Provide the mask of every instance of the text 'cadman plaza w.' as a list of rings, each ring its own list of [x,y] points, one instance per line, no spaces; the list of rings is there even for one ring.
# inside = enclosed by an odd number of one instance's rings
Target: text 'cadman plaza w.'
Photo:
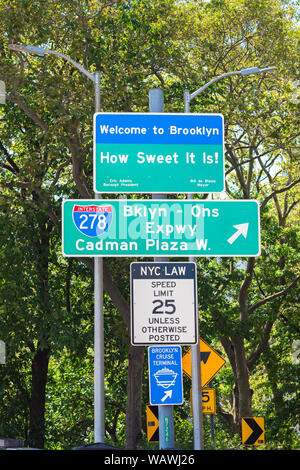
[[[113,113],[96,113],[94,117],[94,189],[96,193],[114,192],[119,193],[140,193],[221,192],[225,189],[224,172],[224,129],[223,116],[218,114],[197,114]]]

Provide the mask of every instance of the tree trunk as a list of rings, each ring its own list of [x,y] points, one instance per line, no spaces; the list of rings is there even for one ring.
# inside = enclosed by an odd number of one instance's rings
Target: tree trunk
[[[128,357],[127,388],[126,417],[126,449],[135,449],[140,445],[142,434],[141,435],[142,426],[141,410],[143,378],[144,356],[144,347],[137,347],[129,344]],[[103,262],[103,271],[104,289],[111,299],[115,307],[119,312],[125,323],[128,333],[130,332],[130,307],[129,302],[125,299],[117,285],[113,279],[107,263]],[[83,258],[78,258],[83,262],[93,271],[94,265],[89,259]]]
[[[50,353],[49,349],[45,349],[43,350],[37,349],[32,362],[32,383],[30,403],[30,413],[29,436],[29,446],[37,448],[44,448],[45,430],[45,400],[47,376]]]
[[[252,415],[251,407],[252,397],[252,393],[249,382],[249,373],[246,359],[243,339],[239,337],[234,337],[232,340],[234,348],[235,362],[236,368],[235,385],[233,393],[233,406],[234,424],[236,429],[240,429],[242,417],[247,417]]]
[[[245,355],[244,342],[243,338],[235,336],[230,339],[223,337],[220,339],[229,359],[232,369],[234,378],[234,384],[232,394],[231,406],[232,408],[231,413],[228,413],[221,409],[221,416],[231,435],[237,434],[241,434],[241,418],[253,415],[251,411],[252,397],[252,390],[250,389],[248,364]]]
[[[137,347],[129,344],[128,361],[127,399],[126,420],[126,449],[137,449],[141,441],[142,436],[141,431],[142,428],[141,417],[142,389],[143,379],[144,355],[144,347]]]

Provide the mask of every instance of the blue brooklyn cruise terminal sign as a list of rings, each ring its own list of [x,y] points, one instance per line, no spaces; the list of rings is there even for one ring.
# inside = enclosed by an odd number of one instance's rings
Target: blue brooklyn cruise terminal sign
[[[95,113],[94,118],[94,191],[100,193],[169,193],[192,192],[202,193],[215,192],[222,192],[225,187],[224,156],[224,131],[223,116],[218,114],[118,113]]]
[[[153,405],[178,405],[183,403],[183,391],[182,370],[181,347],[172,345],[168,346],[155,346],[149,347],[148,352],[149,377],[150,393],[150,403]]]

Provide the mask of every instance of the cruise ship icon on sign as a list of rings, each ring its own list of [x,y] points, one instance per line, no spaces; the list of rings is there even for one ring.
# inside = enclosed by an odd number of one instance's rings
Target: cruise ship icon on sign
[[[172,370],[169,369],[165,367],[164,368],[157,371],[154,375],[157,385],[162,387],[166,389],[174,385],[175,383],[176,378],[178,374]]]

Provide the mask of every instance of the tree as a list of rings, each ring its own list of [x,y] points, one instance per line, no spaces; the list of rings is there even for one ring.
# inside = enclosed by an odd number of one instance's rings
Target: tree
[[[254,2],[223,2],[225,12],[220,19],[220,11],[215,1],[209,4],[212,13],[209,30],[214,31],[219,43],[209,44],[214,53],[214,59],[220,69],[226,70],[228,63],[233,69],[236,62],[241,69],[248,63],[255,65],[257,58],[268,58],[268,62],[273,59],[282,74],[281,80],[271,77],[258,77],[247,83],[229,80],[229,84],[220,83],[212,94],[217,98],[220,111],[224,113],[227,130],[226,147],[227,169],[226,191],[231,198],[254,198],[260,200],[262,220],[262,258],[249,258],[246,265],[224,262],[232,278],[225,274],[216,283],[217,292],[213,291],[214,305],[211,312],[214,321],[226,334],[219,336],[231,364],[235,381],[232,414],[224,414],[233,433],[240,431],[241,417],[251,415],[252,391],[250,385],[250,374],[268,344],[273,326],[280,313],[283,301],[287,299],[290,291],[295,288],[299,277],[296,266],[295,247],[286,241],[292,236],[284,229],[297,204],[297,193],[293,190],[300,181],[297,176],[294,139],[298,137],[296,107],[289,99],[290,88],[288,80],[295,73],[290,54],[295,40],[293,28],[289,29],[288,10],[273,2],[263,4]],[[272,212],[272,220],[277,227],[277,238],[272,238],[275,249],[271,248],[266,239],[270,234],[268,210]],[[261,267],[265,262],[272,267],[272,276],[268,278],[268,284],[264,285],[267,266]],[[219,41],[220,33],[216,34],[217,29],[226,35],[226,41]],[[267,314],[266,306],[271,307],[272,314]],[[278,221],[274,222],[274,209]],[[250,334],[256,332],[255,341]],[[220,303],[216,309],[216,297]],[[230,299],[229,304],[225,296]]]
[[[13,105],[4,118],[11,124],[2,135],[3,176],[2,186],[7,191],[11,190],[18,197],[39,208],[43,206],[49,222],[59,228],[58,198],[69,196],[88,198],[92,196],[91,166],[92,158],[91,118],[93,110],[91,87],[85,83],[79,73],[62,63],[51,59],[46,63],[40,63],[39,59],[20,56],[17,60],[5,52],[3,56],[3,78],[12,84],[8,91],[7,100]],[[137,77],[131,65],[137,60],[133,50],[124,49],[126,41],[120,32],[120,23],[134,32],[138,23],[138,37],[132,38],[125,35],[132,48],[138,43],[146,49],[143,33],[145,26],[142,10],[148,13],[148,21],[156,22],[156,16],[162,5],[154,1],[151,9],[133,2],[131,12],[126,2],[121,2],[120,8],[113,4],[86,2],[76,5],[72,2],[35,3],[30,5],[16,4],[12,6],[3,1],[2,8],[3,43],[28,41],[54,45],[76,59],[85,43],[84,64],[92,70],[95,64],[101,64],[103,92],[112,107],[116,96],[123,107],[128,106],[130,95],[125,102],[122,96],[124,80],[124,64],[119,62],[126,52],[126,63],[130,78],[126,80],[126,84],[138,90],[144,84],[136,83]],[[141,398],[141,387],[143,352],[135,349],[130,353],[128,387],[135,392],[129,394],[127,417],[131,419],[129,446],[137,446],[136,422],[140,422],[140,406],[136,406],[138,390]],[[125,323],[129,327],[129,305],[111,276],[109,265],[105,265],[105,288],[122,315]],[[47,346],[37,357],[41,362],[41,355],[45,355],[45,364],[33,369],[43,373],[43,389],[39,394],[42,411],[44,407],[43,399],[49,353]],[[139,67],[152,74],[148,59],[142,53]],[[33,26],[35,14],[40,17],[39,30]],[[75,183],[66,184],[70,168]],[[165,2],[165,10],[170,11],[173,2]],[[158,36],[154,26],[150,43]],[[70,88],[70,79],[74,88],[67,95],[64,90]],[[131,365],[132,361],[141,364],[138,375],[136,365]],[[28,153],[23,139],[28,139]],[[18,140],[18,146],[11,143]],[[138,385],[131,385],[134,379]],[[41,386],[38,379],[36,386]]]

